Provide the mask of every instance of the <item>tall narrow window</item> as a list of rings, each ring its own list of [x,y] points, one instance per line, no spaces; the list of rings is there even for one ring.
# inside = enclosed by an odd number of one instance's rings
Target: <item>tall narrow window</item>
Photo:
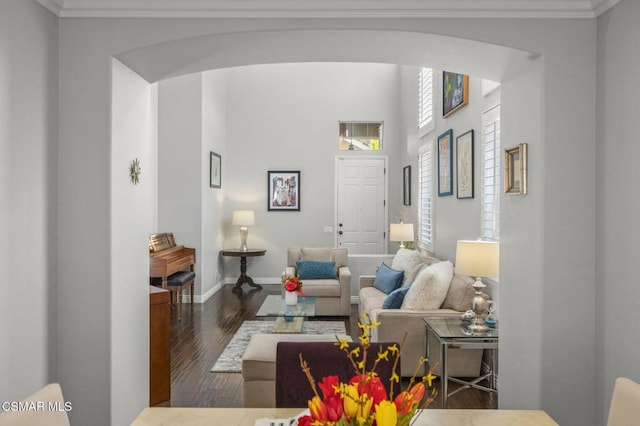
[[[418,75],[419,90],[418,97],[418,117],[419,137],[423,136],[434,128],[433,111],[433,70],[429,68],[420,67]]]
[[[418,187],[419,203],[418,207],[419,223],[418,238],[420,243],[426,246],[429,250],[433,251],[432,242],[432,231],[433,227],[432,220],[432,190],[433,192],[432,176],[433,160],[432,162],[433,141],[430,141],[421,148],[418,158]]]
[[[492,241],[499,241],[500,233],[500,173],[500,107],[499,105],[483,113],[482,121],[483,131],[481,202],[482,207],[481,220],[481,236],[483,240]]]

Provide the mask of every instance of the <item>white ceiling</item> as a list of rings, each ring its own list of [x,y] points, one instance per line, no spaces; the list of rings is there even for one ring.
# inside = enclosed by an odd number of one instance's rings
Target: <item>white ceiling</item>
[[[169,18],[173,17],[184,18],[344,18],[431,18],[435,17],[448,18],[573,18],[586,19],[595,18],[618,3],[621,0],[36,0],[59,17],[68,18],[113,17],[118,18]]]

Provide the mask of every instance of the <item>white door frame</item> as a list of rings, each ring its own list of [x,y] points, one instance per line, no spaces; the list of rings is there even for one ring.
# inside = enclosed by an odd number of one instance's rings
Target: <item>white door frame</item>
[[[384,162],[384,167],[385,171],[384,176],[384,195],[383,220],[385,229],[382,230],[384,234],[385,253],[388,252],[389,235],[388,234],[388,169],[388,155],[353,155],[339,154],[334,157],[334,205],[333,234],[333,246],[338,248],[338,190],[339,182],[338,163],[341,159],[360,160],[382,159]]]

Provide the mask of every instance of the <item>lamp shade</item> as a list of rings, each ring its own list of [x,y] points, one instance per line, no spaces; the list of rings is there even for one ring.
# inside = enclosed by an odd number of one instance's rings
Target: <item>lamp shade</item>
[[[456,266],[455,264],[456,273],[476,277],[499,277],[499,242],[461,240],[457,242],[456,255]]]
[[[233,212],[232,225],[247,226],[251,226],[255,225],[255,216],[254,211],[250,210],[237,210]]]
[[[407,224],[401,223],[399,224],[390,224],[390,241],[413,241],[414,237],[413,224]]]

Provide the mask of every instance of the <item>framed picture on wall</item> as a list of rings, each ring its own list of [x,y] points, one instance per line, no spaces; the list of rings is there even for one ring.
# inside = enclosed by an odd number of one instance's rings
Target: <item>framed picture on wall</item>
[[[523,143],[504,150],[504,186],[505,184],[504,192],[507,194],[512,194],[527,195],[527,143]]]
[[[452,72],[443,71],[443,117],[447,117],[454,113],[461,108],[468,104],[469,98],[469,76]]]
[[[452,142],[453,136],[452,129],[450,129],[438,136],[437,143],[438,167],[438,196],[447,196],[453,194],[453,157]]]
[[[474,135],[473,130],[470,130],[456,138],[456,150],[457,198],[459,199],[474,198]]]
[[[300,211],[300,171],[268,171],[268,211]]]
[[[403,204],[409,206],[407,205],[411,205],[411,166],[409,165],[403,168]]]
[[[211,150],[210,155],[210,187],[215,188],[221,188],[221,156]]]

